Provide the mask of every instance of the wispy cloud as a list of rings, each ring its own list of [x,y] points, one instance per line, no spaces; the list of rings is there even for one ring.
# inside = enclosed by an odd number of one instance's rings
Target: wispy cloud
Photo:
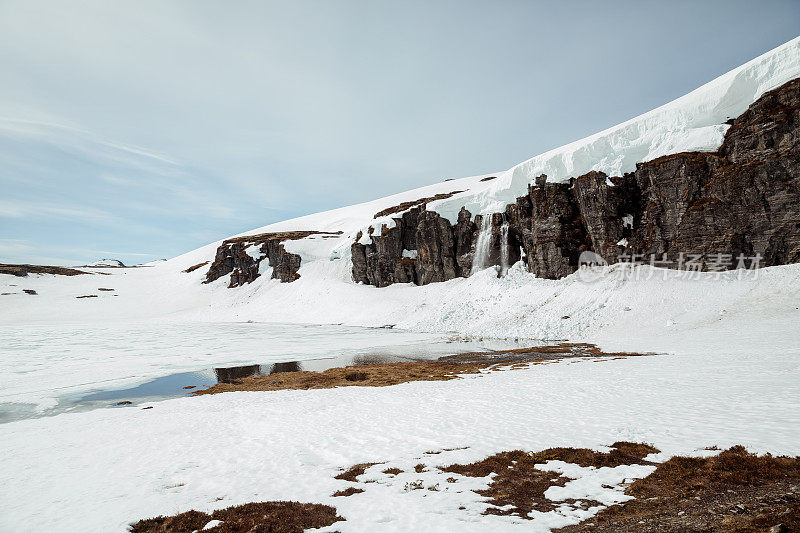
[[[119,222],[119,218],[107,211],[81,206],[57,205],[44,203],[26,202],[16,202],[0,200],[0,218],[34,219],[51,218],[89,223],[100,223],[105,224]]]

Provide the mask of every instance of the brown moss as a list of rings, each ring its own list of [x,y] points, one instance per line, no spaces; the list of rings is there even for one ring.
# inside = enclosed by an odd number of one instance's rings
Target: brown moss
[[[310,230],[300,230],[298,231],[272,232],[236,237],[224,240],[222,244],[245,243],[254,243],[252,244],[264,243],[268,241],[274,241],[299,240],[314,235],[321,235],[322,237],[339,235],[343,232],[329,232]]]
[[[403,470],[395,467],[391,467],[393,468],[388,468],[383,471],[384,474],[388,474],[395,475],[399,474],[403,472]]]
[[[72,276],[91,273],[74,269],[55,266],[48,266],[24,264],[0,264],[0,274],[7,274],[19,277],[26,277],[29,273],[40,274],[46,274]]]
[[[354,465],[349,468],[338,475],[334,476],[334,479],[355,482],[357,481],[357,477],[364,474],[366,470],[370,467],[380,463],[375,462],[371,463],[362,463]]]
[[[344,490],[339,490],[332,494],[332,497],[347,497],[356,494],[364,492],[364,489],[359,488],[355,487],[349,487]]]
[[[199,263],[195,265],[191,266],[184,270],[182,271],[185,273],[190,273],[210,263],[208,262],[210,261],[204,261],[206,262]]]
[[[555,473],[538,469],[534,466],[551,460],[559,460],[584,466],[593,466],[598,467],[645,463],[644,456],[659,451],[650,445],[625,442],[618,442],[611,446],[615,448],[609,452],[599,452],[587,449],[565,448],[553,448],[534,453],[518,450],[502,452],[470,464],[456,464],[441,468],[443,472],[455,473],[470,477],[485,477],[492,473],[496,474],[487,489],[475,492],[491,499],[487,502],[493,506],[486,510],[484,514],[507,515],[516,515],[525,519],[532,510],[545,512],[560,506],[563,502],[555,502],[546,498],[543,493],[553,486],[563,486],[570,479]],[[497,508],[509,506],[506,510]]]
[[[211,520],[219,520],[223,523],[207,530],[214,533],[301,533],[307,529],[325,527],[344,519],[337,515],[336,509],[326,505],[294,502],[275,501],[271,502],[250,503],[215,511],[210,514],[195,511],[191,511],[167,517],[163,516],[142,520],[131,525],[130,529],[131,533],[183,533],[200,530]]]
[[[375,219],[392,214],[397,213],[426,204],[429,202],[448,198],[464,191],[458,190],[460,191],[453,191],[449,193],[441,193],[433,196],[421,198],[413,201],[403,202],[395,206],[390,207],[377,212],[374,216]]]
[[[476,352],[442,357],[433,361],[367,364],[333,368],[320,372],[303,371],[283,372],[266,376],[253,376],[244,378],[234,383],[219,383],[207,389],[192,394],[201,395],[246,390],[250,391],[301,390],[328,388],[344,386],[389,386],[412,381],[442,381],[456,379],[465,374],[472,374],[501,365],[513,365],[512,370],[525,365],[576,357],[621,357],[645,355],[632,353],[604,352],[594,345],[583,343],[560,343],[558,344],[489,352]]]
[[[678,533],[685,531],[731,532],[765,532],[776,526],[776,531],[800,531],[800,457],[774,457],[768,454],[761,456],[749,453],[742,446],[735,446],[714,457],[705,458],[689,457],[674,457],[659,466],[650,476],[636,481],[625,491],[636,499],[623,504],[606,508],[590,521],[562,530],[571,533],[586,531],[600,532],[645,531]]]

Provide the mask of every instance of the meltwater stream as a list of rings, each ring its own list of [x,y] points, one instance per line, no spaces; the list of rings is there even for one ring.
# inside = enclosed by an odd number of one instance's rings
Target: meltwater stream
[[[365,328],[341,326],[251,323],[187,323],[183,324],[48,325],[0,327],[0,423],[21,419],[108,406],[135,404],[182,396],[224,380],[251,375],[296,370],[320,371],[337,366],[383,362],[426,360],[459,353],[517,348],[521,345],[512,340],[465,338],[452,335],[418,333],[387,328]]]

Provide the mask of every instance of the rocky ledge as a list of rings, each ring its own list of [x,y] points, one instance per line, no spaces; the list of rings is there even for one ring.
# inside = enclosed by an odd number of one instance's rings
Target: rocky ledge
[[[722,145],[716,152],[690,152],[673,154],[638,164],[635,171],[618,177],[592,171],[563,183],[549,183],[544,175],[502,213],[474,217],[463,207],[455,224],[425,208],[429,197],[409,204],[411,208],[394,219],[397,225],[370,236],[372,242],[362,245],[360,233],[351,247],[354,281],[377,286],[411,282],[420,285],[469,275],[478,255],[481,266],[511,264],[523,258],[528,270],[543,278],[558,279],[576,271],[583,251],[592,251],[612,264],[622,258],[660,258],[658,266],[675,267],[677,258],[697,258],[699,270],[737,268],[737,257],[758,257],[758,266],[800,263],[800,77],[760,97],[746,112],[731,122]]]
[[[284,241],[301,239],[314,235],[335,237],[340,234],[315,231],[292,231],[267,233],[237,237],[225,240],[218,248],[215,257],[206,275],[205,284],[231,273],[229,287],[235,287],[251,282],[260,276],[260,265],[265,258],[272,269],[272,278],[286,282],[290,282],[299,278],[298,270],[301,263],[301,256],[286,251],[283,245]]]

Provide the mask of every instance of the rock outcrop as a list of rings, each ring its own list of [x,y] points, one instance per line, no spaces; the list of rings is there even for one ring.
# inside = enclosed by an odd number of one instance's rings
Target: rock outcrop
[[[272,269],[272,278],[285,282],[292,282],[300,277],[298,273],[301,263],[301,256],[286,251],[283,245],[283,241],[302,239],[312,235],[333,236],[338,234],[314,231],[296,231],[292,232],[282,232],[268,233],[238,237],[226,240],[218,247],[215,257],[206,275],[206,284],[228,274],[231,274],[229,287],[235,287],[251,282],[260,276],[261,263],[265,258]]]
[[[492,217],[483,264],[500,265],[504,246],[510,263],[524,257],[528,270],[543,278],[557,279],[575,272],[583,251],[592,251],[614,264],[622,257],[645,259],[657,256],[659,266],[680,268],[687,257],[701,258],[698,267],[706,271],[753,266],[752,260],[742,266],[741,257],[758,257],[758,267],[800,262],[800,79],[795,79],[759,98],[747,111],[733,121],[718,152],[676,153],[638,164],[634,172],[612,178],[600,172],[590,172],[563,183],[550,183],[541,175],[523,196]],[[412,282],[420,285],[470,274],[484,217],[474,217],[463,207],[455,225],[416,202],[413,208],[395,219],[396,226],[371,236],[369,244],[360,244],[361,234],[352,246],[354,280],[381,287],[394,283]],[[507,233],[500,235],[505,223]]]

